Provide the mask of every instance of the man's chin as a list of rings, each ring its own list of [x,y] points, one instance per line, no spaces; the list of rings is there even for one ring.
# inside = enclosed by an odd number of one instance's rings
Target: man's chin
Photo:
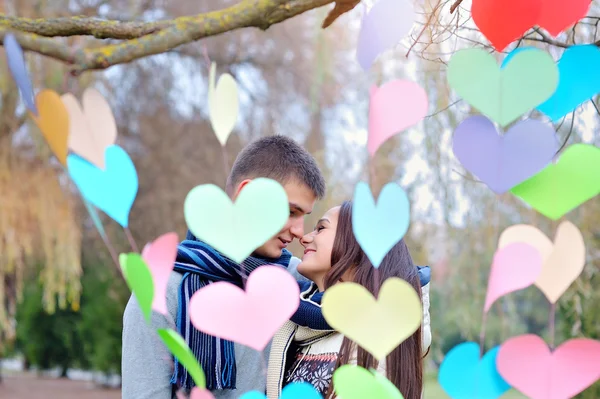
[[[282,249],[276,244],[278,243],[268,243],[271,245],[266,245],[260,248],[255,251],[255,254],[261,257],[271,259],[276,259],[280,258],[282,254]]]

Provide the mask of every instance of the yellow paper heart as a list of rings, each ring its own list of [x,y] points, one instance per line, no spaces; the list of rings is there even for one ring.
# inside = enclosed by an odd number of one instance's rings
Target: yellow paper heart
[[[237,83],[231,74],[222,74],[215,86],[216,72],[216,65],[213,61],[209,75],[208,102],[210,121],[216,136],[223,147],[225,145],[230,134],[234,129],[237,122],[239,111],[239,104]]]
[[[65,167],[68,150],[69,122],[68,112],[59,95],[54,91],[45,89],[39,92],[36,97],[36,104],[39,116],[32,115],[34,121],[41,131],[50,148],[60,162]]]
[[[386,280],[381,287],[377,301],[366,288],[356,283],[339,283],[326,290],[322,300],[322,308],[323,314],[329,325],[353,341],[372,354],[377,360],[382,360],[398,346],[418,329],[422,320],[422,306],[420,298],[414,288],[404,280],[394,277]]]
[[[500,237],[498,247],[502,248],[511,243],[518,242],[523,242],[533,246],[540,252],[543,262],[542,270],[535,284],[544,294],[551,303],[556,303],[559,298],[580,275],[585,265],[585,244],[581,232],[575,225],[568,221],[564,221],[559,225],[553,244],[545,234],[535,227],[530,225],[517,225],[507,228]]]

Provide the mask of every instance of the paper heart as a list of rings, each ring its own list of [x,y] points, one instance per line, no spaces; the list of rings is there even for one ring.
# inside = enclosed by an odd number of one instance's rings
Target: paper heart
[[[558,82],[558,68],[550,55],[542,50],[535,50],[521,52],[513,56],[503,69],[499,68],[493,55],[482,49],[465,49],[457,52],[453,55],[448,66],[447,75],[449,85],[467,102],[479,111],[504,127],[548,99],[555,92]]]
[[[518,197],[542,214],[552,220],[556,220],[600,193],[600,181],[596,172],[600,169],[600,148],[586,144],[575,144],[568,146],[557,162],[549,165],[538,174],[515,187],[510,192]]]
[[[553,243],[539,229],[529,225],[517,225],[507,228],[500,236],[498,247],[501,248],[515,242],[524,242],[536,248],[542,257],[542,270],[534,284],[540,289],[551,303],[556,303],[560,297],[580,275],[586,263],[586,251],[583,237],[579,229],[569,221],[564,221],[559,226]]]
[[[472,0],[471,15],[476,26],[481,32],[490,42],[496,50],[501,52],[512,42],[522,37],[524,33],[538,23],[542,14],[544,0]]]
[[[337,398],[342,399],[362,399],[366,398],[373,399],[402,399],[404,398],[396,386],[383,376],[376,372],[371,372],[359,366],[347,365],[343,365],[336,370],[333,375],[333,382]]]
[[[376,205],[368,184],[360,181],[355,188],[352,211],[352,228],[357,241],[372,263],[374,267],[378,268],[385,256],[403,237],[407,231],[410,221],[410,203],[406,194],[397,183],[387,183],[381,191]]]
[[[167,316],[168,312],[166,301],[166,291],[169,278],[173,269],[177,253],[178,241],[177,233],[168,233],[159,237],[152,243],[147,245],[142,252],[142,257],[148,266],[153,278],[155,294],[151,308]]]
[[[528,244],[520,242],[516,242],[499,249],[494,256],[489,278],[486,299],[483,311],[488,312],[494,302],[499,298],[507,294],[527,287],[534,283],[540,274],[542,267],[542,257],[537,249]]]
[[[190,318],[194,326],[204,333],[242,344],[257,350],[261,352],[270,341],[277,330],[294,314],[299,304],[299,291],[298,284],[288,271],[278,266],[262,266],[253,271],[248,278],[245,291],[232,284],[224,282],[214,283],[200,289],[191,298],[189,308]]]
[[[195,236],[229,257],[239,264],[255,250],[280,231],[286,223],[289,217],[289,205],[286,192],[280,184],[273,180],[264,178],[258,178],[246,185],[241,191],[234,205],[226,194],[217,186],[210,184],[201,185],[194,188],[189,192],[185,200],[184,207],[185,219],[190,230]]]
[[[69,122],[68,113],[61,100],[59,95],[54,91],[45,89],[39,92],[36,97],[36,101],[38,116],[32,115],[34,121],[41,131],[50,148],[61,164],[66,166],[68,150]]]
[[[322,396],[317,392],[313,386],[308,383],[304,382],[294,382],[285,386],[282,390],[281,394],[280,399],[322,399]],[[240,399],[266,399],[266,395],[264,393],[256,391],[250,391],[241,396]]]
[[[135,296],[140,307],[147,321],[151,322],[152,303],[154,295],[154,289],[152,276],[148,267],[140,255],[136,253],[131,253],[127,254],[123,253],[119,256],[119,262],[126,281],[130,289]]]
[[[3,45],[6,53],[8,66],[11,74],[18,88],[26,106],[35,116],[39,115],[35,102],[33,86],[28,73],[22,49],[15,37],[12,33],[6,33],[4,37]]]
[[[368,71],[380,54],[388,50],[401,41],[403,37],[409,33],[415,21],[416,16],[413,4],[409,1],[405,0],[379,0],[371,9],[367,15],[363,18],[358,38],[357,49],[357,58],[359,63],[364,70]]]
[[[538,20],[538,25],[548,31],[551,35],[555,37],[568,28],[573,25],[586,16],[591,4],[592,0],[544,0],[541,14]]]
[[[500,346],[490,349],[481,359],[479,345],[474,342],[464,342],[451,349],[445,356],[439,370],[438,379],[439,383],[446,393],[453,399],[497,399],[510,389],[510,385],[501,377],[496,367],[496,360]]]
[[[354,283],[338,283],[325,291],[322,301],[322,312],[329,325],[347,337],[372,354],[378,360],[383,359],[417,330],[421,323],[422,317],[422,305],[419,296],[413,287],[407,282],[399,278],[394,277],[387,280],[382,284],[377,301],[364,286]]]
[[[455,131],[453,139],[453,150],[455,155],[464,167],[476,176],[497,194],[501,194],[538,173],[551,162],[559,147],[554,130],[551,126],[535,120],[525,120],[514,125],[503,135],[499,135],[493,123],[484,116],[478,115],[469,118],[462,122]]]
[[[428,106],[428,98],[424,89],[416,83],[408,80],[395,80],[385,84],[378,88],[373,86],[370,92],[369,121],[368,138],[367,147],[370,155],[373,156],[381,145],[388,139],[409,127],[413,126],[424,118],[427,112]]]
[[[225,145],[230,134],[233,130],[237,122],[239,111],[239,103],[237,83],[231,74],[222,74],[215,87],[216,71],[216,64],[212,62],[209,76],[208,97],[208,102],[210,121],[216,136],[222,146]]]
[[[551,352],[544,340],[535,335],[528,334],[515,337],[508,340],[501,346],[497,359],[497,366],[498,370],[505,380],[515,388],[532,399],[559,399],[572,398],[587,388],[600,378],[600,341],[584,338],[572,339],[564,343]]]
[[[600,65],[600,50],[594,45],[576,45],[566,49],[557,64],[559,72],[559,83],[555,92],[549,99],[537,107],[539,111],[545,114],[555,122],[559,120],[564,116],[570,113],[583,103],[591,99],[600,92],[600,76],[596,73]]]
[[[138,178],[135,166],[127,153],[120,146],[114,145],[107,148],[105,153],[106,165],[106,170],[103,171],[75,154],[68,155],[68,170],[71,177],[81,192],[82,196],[124,227],[128,227],[129,214],[138,190]]]
[[[68,112],[70,125],[69,132],[69,148],[75,153],[101,169],[105,169],[105,149],[116,142],[117,134],[116,123],[109,105],[103,96],[96,89],[88,88],[83,92],[83,110],[76,97],[69,93],[65,94],[61,97]]]
[[[206,386],[205,375],[197,360],[187,344],[180,334],[171,329],[158,329],[157,331],[159,336],[165,345],[178,362],[184,366],[196,385],[200,389],[205,389]]]
[[[201,389],[197,387],[194,387],[191,392],[190,399],[215,399],[214,395],[209,391],[205,389]]]

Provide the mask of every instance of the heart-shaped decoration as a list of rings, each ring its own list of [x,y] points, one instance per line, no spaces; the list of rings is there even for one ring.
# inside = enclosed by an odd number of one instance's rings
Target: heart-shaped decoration
[[[586,263],[586,251],[583,237],[579,229],[569,221],[564,221],[559,225],[553,244],[545,234],[535,227],[530,225],[517,225],[507,228],[500,236],[498,247],[502,248],[512,243],[523,242],[535,247],[541,255],[543,264],[541,272],[534,283],[544,294],[551,303],[556,303],[560,297],[580,275]]]
[[[6,54],[8,67],[13,78],[19,89],[24,102],[27,108],[35,115],[39,115],[35,102],[33,86],[28,73],[22,49],[15,37],[12,33],[5,33],[3,44]]]
[[[186,222],[190,230],[196,237],[210,245],[239,264],[245,259],[257,248],[271,238],[283,228],[289,217],[289,205],[286,192],[280,184],[273,180],[264,178],[258,178],[246,185],[241,191],[234,205],[226,194],[217,186],[210,184],[197,186],[190,191],[185,199],[184,208]]]
[[[451,349],[445,356],[438,373],[438,381],[446,393],[453,399],[497,399],[510,389],[510,385],[500,375],[496,367],[496,360],[500,346],[490,349],[481,359],[479,345],[474,342],[464,342]]]
[[[304,382],[294,382],[285,386],[282,390],[281,394],[280,399],[323,399],[313,386],[308,383]],[[261,392],[255,391],[250,391],[241,396],[240,399],[267,399],[265,394]]]
[[[357,46],[357,58],[359,63],[364,70],[368,71],[379,55],[396,45],[405,36],[409,33],[415,21],[416,17],[414,6],[409,0],[381,0],[375,3],[367,15],[363,18],[359,34]]]
[[[294,314],[299,304],[299,288],[297,283],[288,271],[278,266],[261,266],[251,273],[247,282],[245,291],[232,284],[224,282],[213,283],[197,291],[191,298],[189,308],[191,321],[197,329],[207,334],[242,344],[257,350],[262,351],[279,328]]]
[[[178,241],[177,233],[168,233],[159,237],[152,243],[147,244],[142,253],[142,257],[148,266],[153,278],[154,286],[154,297],[151,308],[167,316],[168,312],[166,301],[166,289],[170,275],[173,269],[177,253]]]
[[[499,68],[493,55],[482,49],[465,49],[457,52],[453,55],[448,66],[447,75],[449,85],[467,102],[482,113],[503,127],[511,123],[549,98],[557,88],[559,74],[557,66],[549,54],[541,50],[523,51],[513,56],[503,69]]]
[[[374,267],[378,268],[385,256],[405,235],[408,229],[410,221],[410,203],[407,195],[397,183],[389,183],[384,186],[380,194],[376,205],[368,184],[360,181],[355,188],[352,211],[352,225],[354,234],[358,242],[372,263]]]
[[[68,145],[71,150],[78,155],[99,168],[105,169],[105,149],[116,143],[117,133],[116,123],[109,105],[100,92],[93,88],[87,88],[83,94],[83,110],[76,97],[69,93],[65,94],[61,97],[69,115],[69,140]]]
[[[554,129],[550,126],[536,120],[529,119],[515,124],[505,135],[499,135],[493,123],[484,116],[476,115],[467,119],[460,124],[455,131],[453,139],[453,150],[455,155],[464,167],[476,176],[497,194],[501,194],[538,173],[550,163],[559,148]]]
[[[564,343],[551,352],[543,339],[535,335],[528,334],[515,337],[508,340],[501,346],[497,359],[497,366],[498,370],[505,380],[515,388],[532,399],[559,399],[572,398],[590,386],[600,378],[600,341],[584,338],[572,339]]]
[[[172,329],[158,329],[157,332],[162,341],[168,349],[173,355],[186,369],[196,385],[201,390],[205,390],[206,384],[205,375],[197,360],[182,336]]]
[[[562,32],[570,27],[586,16],[591,4],[592,0],[544,0],[540,17],[537,24],[549,32],[552,36],[556,37]]]
[[[596,172],[600,169],[600,148],[586,144],[574,144],[568,146],[557,162],[550,165],[533,177],[511,189],[511,193],[518,197],[545,216],[553,220],[558,219],[577,207],[600,193],[600,181]]]
[[[536,109],[545,114],[555,122],[559,121],[561,118],[570,113],[583,103],[591,99],[600,92],[600,78],[596,72],[600,66],[600,49],[594,45],[576,45],[566,49],[557,64],[560,78],[557,88],[553,95]]]
[[[497,51],[501,52],[512,42],[522,37],[524,33],[538,23],[542,15],[545,0],[472,0],[471,15],[476,26]]]
[[[419,296],[413,287],[407,282],[399,278],[394,277],[386,279],[381,287],[377,301],[373,296],[364,286],[354,283],[338,283],[325,291],[322,301],[322,309],[323,315],[331,327],[337,330],[369,352],[378,360],[383,359],[420,327],[422,319],[422,305]]]
[[[370,155],[373,156],[381,145],[389,138],[414,125],[423,119],[427,113],[428,107],[428,99],[427,94],[421,86],[414,82],[407,80],[395,80],[385,84],[378,88],[374,85],[370,92],[369,123],[367,147]]]
[[[239,111],[239,103],[237,83],[231,74],[222,74],[215,87],[216,71],[216,65],[213,61],[209,74],[208,102],[210,121],[216,136],[222,146],[225,145],[230,134],[233,130],[237,122]]]
[[[119,262],[126,281],[130,289],[135,296],[142,311],[148,322],[151,320],[152,309],[152,305],[154,294],[154,288],[152,275],[148,267],[140,255],[136,253],[131,253],[127,254],[123,253],[119,256]]]
[[[373,399],[402,399],[404,398],[396,386],[383,376],[376,372],[371,372],[359,366],[343,365],[336,370],[333,375],[333,382],[336,394],[339,399],[362,399],[366,398]]]
[[[484,308],[485,312],[489,311],[493,303],[499,298],[507,294],[527,287],[533,284],[540,275],[542,267],[542,257],[538,250],[527,243],[516,242],[509,244],[505,247],[498,249],[494,257],[490,273],[486,298]]]
[[[190,396],[189,394],[189,399],[215,399],[214,395],[209,391],[205,389],[197,388],[199,387],[194,387],[191,391]],[[177,397],[177,399],[188,399],[188,398],[182,389],[176,393]]]
[[[138,190],[138,178],[135,166],[127,153],[120,146],[114,145],[107,148],[105,153],[106,165],[106,170],[103,171],[75,154],[69,154],[68,159],[68,168],[69,174],[79,189],[84,198],[103,211],[110,217],[124,227],[128,227],[129,214]]]
[[[61,100],[60,96],[54,91],[45,89],[39,92],[36,97],[36,103],[38,115],[32,114],[32,118],[41,131],[50,148],[61,164],[66,167],[67,161],[68,148],[69,124],[69,119],[67,110]]]

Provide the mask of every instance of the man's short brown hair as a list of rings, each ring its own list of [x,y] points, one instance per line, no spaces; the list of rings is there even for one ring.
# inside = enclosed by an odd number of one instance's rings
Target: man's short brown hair
[[[261,177],[273,179],[283,185],[293,180],[305,185],[311,190],[318,199],[324,198],[326,188],[323,176],[315,160],[311,154],[291,138],[279,135],[260,138],[250,143],[238,154],[226,183],[227,192],[231,194],[237,184],[246,179],[252,179]]]

